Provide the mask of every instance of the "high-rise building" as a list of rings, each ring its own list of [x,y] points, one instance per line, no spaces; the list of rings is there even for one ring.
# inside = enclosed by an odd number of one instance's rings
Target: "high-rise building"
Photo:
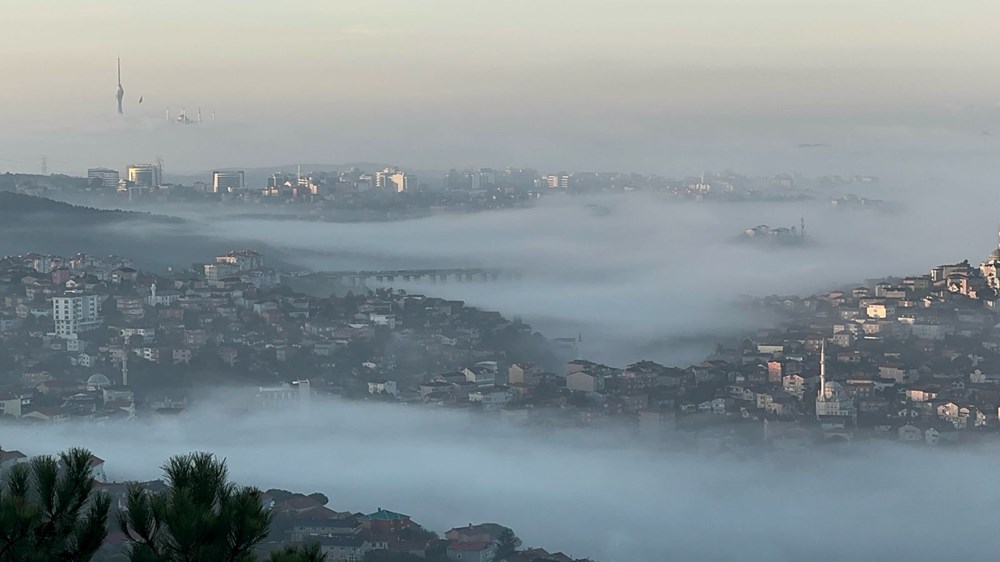
[[[149,187],[153,188],[161,186],[161,170],[159,166],[152,164],[133,164],[128,167],[127,180],[137,187]]]
[[[111,188],[116,188],[120,179],[120,173],[116,170],[105,168],[90,168],[88,171],[88,179],[92,180],[99,179],[102,187]]]
[[[230,193],[235,191],[244,189],[245,185],[245,178],[244,171],[214,171],[212,189],[213,193]]]
[[[390,180],[397,193],[400,193],[408,190],[409,188],[410,176],[403,172],[398,172],[390,176]]]
[[[390,189],[398,193],[408,190],[411,177],[404,172],[395,168],[385,168],[384,170],[376,173],[375,182],[375,187],[379,189]]]
[[[57,337],[67,339],[74,338],[78,333],[94,329],[100,326],[101,321],[99,313],[99,299],[98,295],[70,292],[53,298],[53,316],[55,323],[55,333]]]
[[[294,187],[295,179],[283,173],[277,172],[268,178],[268,188],[272,190],[277,190],[279,191],[285,188],[289,188]]]
[[[551,189],[561,189],[565,190],[569,188],[569,175],[565,174],[561,174],[557,175],[550,175],[546,177],[548,187]]]
[[[225,254],[216,257],[215,262],[221,264],[229,264],[234,266],[239,271],[249,271],[263,267],[263,257],[257,252],[250,250],[241,250],[237,251],[231,251]]]

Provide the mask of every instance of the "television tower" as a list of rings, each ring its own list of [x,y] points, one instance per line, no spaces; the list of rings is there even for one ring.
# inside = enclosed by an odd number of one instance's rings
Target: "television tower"
[[[124,92],[121,82],[120,61],[120,57],[118,60],[118,85],[116,95],[117,102],[118,106],[117,110],[118,114],[123,114],[123,108],[122,104]]]

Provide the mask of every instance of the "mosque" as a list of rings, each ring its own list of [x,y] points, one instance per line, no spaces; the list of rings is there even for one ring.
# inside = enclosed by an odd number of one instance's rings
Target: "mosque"
[[[856,419],[856,409],[853,400],[839,383],[831,381],[827,383],[825,371],[825,340],[821,346],[820,367],[820,385],[817,395],[815,407],[817,419],[829,421],[833,420],[842,422],[846,425],[849,421],[852,425]]]

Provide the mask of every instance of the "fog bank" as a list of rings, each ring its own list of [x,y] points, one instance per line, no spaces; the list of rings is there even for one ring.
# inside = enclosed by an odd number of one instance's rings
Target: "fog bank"
[[[935,264],[969,258],[976,262],[995,246],[996,215],[991,207],[980,204],[987,195],[977,186],[958,197],[920,187],[883,185],[870,188],[863,197],[890,197],[896,204],[897,212],[833,210],[823,192],[815,200],[792,203],[681,203],[652,195],[636,194],[582,198],[546,197],[535,208],[461,215],[440,215],[417,220],[370,223],[336,223],[238,218],[203,222],[206,234],[239,244],[266,243],[289,253],[289,259],[315,270],[341,270],[480,266],[516,269],[526,274],[518,283],[396,284],[399,288],[455,299],[523,318],[550,337],[583,337],[582,352],[595,359],[620,363],[642,358],[681,363],[701,359],[717,338],[742,333],[761,323],[733,305],[740,297],[795,293],[805,295],[876,277],[922,273]],[[801,217],[805,219],[808,245],[792,247],[741,243],[736,240],[745,228],[759,225],[798,226]],[[611,209],[608,215],[593,212],[595,204]],[[940,211],[944,202],[959,210]]]
[[[990,459],[998,450],[908,448],[884,444],[822,449],[793,458],[766,455],[751,461],[681,452],[657,453],[634,447],[612,435],[589,430],[542,434],[507,427],[494,419],[414,407],[332,400],[315,402],[309,414],[242,413],[210,400],[178,420],[154,423],[75,424],[4,427],[2,446],[32,454],[50,453],[75,445],[88,447],[105,460],[109,480],[158,478],[158,466],[171,455],[205,449],[227,458],[235,481],[329,495],[332,509],[370,512],[381,506],[409,514],[414,520],[439,532],[471,522],[493,521],[512,526],[527,544],[610,562],[651,560],[954,559],[987,555],[1000,546],[992,516],[1000,492],[990,485]]]

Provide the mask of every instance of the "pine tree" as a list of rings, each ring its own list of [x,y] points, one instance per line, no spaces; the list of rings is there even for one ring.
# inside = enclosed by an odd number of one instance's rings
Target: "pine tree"
[[[171,458],[163,468],[168,489],[156,494],[150,494],[140,484],[130,483],[126,496],[127,510],[118,514],[118,523],[128,542],[127,555],[132,562],[192,562],[199,561],[244,562],[253,560],[253,550],[267,536],[272,516],[262,505],[260,489],[238,486],[228,481],[228,470],[224,460],[216,459],[211,453],[192,453]]]
[[[100,548],[107,534],[107,524],[110,501],[109,495],[94,492],[95,483],[91,465],[92,454],[86,449],[74,448],[59,454],[59,459],[49,456],[36,457],[26,464],[17,465],[10,470],[0,488],[0,562],[90,561]]]
[[[268,562],[326,562],[326,555],[322,553],[321,546],[317,543],[311,543],[304,546],[288,546],[281,550],[271,553]]]
[[[510,555],[514,553],[521,542],[519,538],[515,534],[511,528],[504,528],[497,541],[497,545],[498,549],[496,557],[499,559]]]

